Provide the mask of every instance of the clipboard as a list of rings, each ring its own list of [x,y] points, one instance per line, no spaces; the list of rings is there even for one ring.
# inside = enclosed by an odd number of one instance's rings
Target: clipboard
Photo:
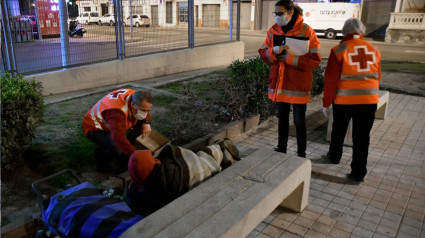
[[[303,55],[307,54],[309,51],[309,38],[307,37],[288,36],[282,35],[273,35],[273,46],[279,46],[286,45],[289,47],[289,51],[296,56]],[[280,54],[277,55],[283,55],[285,51]]]
[[[308,37],[302,37],[288,36],[287,35],[285,44],[289,47],[289,51],[294,55],[298,56],[307,54],[309,51],[309,44],[310,42]]]

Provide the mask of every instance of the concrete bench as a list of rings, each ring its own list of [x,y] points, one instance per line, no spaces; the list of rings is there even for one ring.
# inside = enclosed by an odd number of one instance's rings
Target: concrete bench
[[[386,111],[389,101],[389,92],[380,90],[379,93],[379,102],[377,106],[377,110],[375,114],[375,118],[383,120],[386,116]],[[350,120],[346,135],[344,140],[344,144],[349,146],[353,146],[352,137],[352,120]],[[331,140],[331,136],[333,120],[332,106],[330,109],[329,117],[326,140],[330,142]]]
[[[308,201],[311,170],[311,162],[305,159],[261,148],[225,170],[172,202],[166,206],[134,225],[121,236],[125,238],[144,237],[245,237],[278,206],[282,206],[300,213],[307,205]]]

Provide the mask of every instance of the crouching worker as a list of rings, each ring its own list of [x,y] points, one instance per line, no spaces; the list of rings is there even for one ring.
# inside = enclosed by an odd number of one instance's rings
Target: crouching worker
[[[126,202],[135,213],[146,216],[154,212],[222,170],[232,165],[235,160],[239,160],[239,152],[232,142],[226,138],[213,145],[206,147],[195,153],[187,149],[176,146],[168,145],[164,147],[156,160],[152,155],[151,150],[137,150],[131,156],[128,164],[128,168],[131,178],[131,182],[124,196]]]
[[[151,131],[150,122],[151,118],[149,112],[152,106],[152,96],[149,92],[137,91],[130,89],[119,89],[110,93],[98,101],[86,114],[82,123],[82,129],[85,136],[96,144],[95,153],[96,166],[99,172],[112,172],[119,173],[124,172],[127,168],[128,160],[132,153],[136,150],[133,145],[137,137],[141,135],[148,136]]]

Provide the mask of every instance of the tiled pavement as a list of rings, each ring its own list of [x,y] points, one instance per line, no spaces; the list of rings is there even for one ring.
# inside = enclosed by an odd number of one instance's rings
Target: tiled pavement
[[[370,151],[368,161],[368,174],[364,183],[357,185],[346,184],[345,175],[350,172],[350,165],[352,149],[345,146],[343,157],[339,165],[321,164],[321,156],[327,152],[329,144],[325,140],[327,120],[321,115],[321,99],[317,98],[308,105],[307,120],[307,137],[308,141],[307,150],[307,158],[311,160],[313,165],[310,188],[309,205],[302,213],[295,213],[279,208],[275,210],[261,223],[254,230],[248,237],[401,237],[425,237],[425,227],[424,223],[425,205],[425,98],[391,93],[387,117],[385,120],[375,120],[371,135]],[[277,119],[271,119],[267,126],[263,126],[238,141],[238,147],[243,151],[247,151],[257,148],[273,148],[277,143]],[[291,135],[288,144],[288,153],[296,155],[296,140],[293,126],[291,126]]]

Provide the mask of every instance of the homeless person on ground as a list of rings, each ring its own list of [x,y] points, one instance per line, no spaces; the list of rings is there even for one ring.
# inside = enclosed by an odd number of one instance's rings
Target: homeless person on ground
[[[136,150],[129,159],[128,168],[131,178],[131,182],[124,195],[125,201],[134,212],[143,216],[147,216],[164,206],[170,202],[222,170],[232,165],[235,160],[239,160],[239,151],[229,139],[222,139],[214,144],[203,148],[196,153],[178,146],[166,145],[155,160],[150,150]]]

